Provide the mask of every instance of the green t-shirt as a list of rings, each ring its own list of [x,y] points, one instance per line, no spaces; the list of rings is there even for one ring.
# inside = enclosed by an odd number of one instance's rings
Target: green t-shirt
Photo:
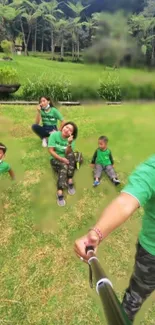
[[[139,241],[142,247],[151,254],[155,256],[155,154],[143,163],[139,165],[129,178],[129,182],[125,187],[122,192],[127,193],[135,197],[138,201],[140,205],[144,207],[144,214],[142,222],[142,228],[139,235]]]
[[[95,162],[96,164],[100,164],[106,166],[111,165],[112,163],[111,155],[111,151],[107,148],[106,150],[102,150],[98,148],[96,154],[96,158]]]
[[[9,171],[11,169],[10,165],[6,162],[4,161],[0,161],[0,174],[2,174]]]
[[[52,107],[51,107],[49,111],[47,113],[46,110],[41,109],[41,114],[42,122],[43,126],[52,126],[57,125],[58,120],[63,121],[63,119],[64,119],[62,115],[56,108]]]
[[[49,136],[48,141],[48,147],[52,147],[55,148],[55,151],[59,156],[64,157],[65,157],[65,152],[68,145],[68,139],[66,139],[62,138],[62,134],[61,131],[58,131],[54,132]],[[75,141],[73,141],[71,145],[72,149],[73,151],[75,146]],[[51,158],[52,159],[54,159],[52,155]]]

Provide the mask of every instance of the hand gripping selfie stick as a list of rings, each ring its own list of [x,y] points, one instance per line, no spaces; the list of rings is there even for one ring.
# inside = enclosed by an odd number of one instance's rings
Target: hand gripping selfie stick
[[[108,325],[131,325],[131,323],[121,305],[113,289],[111,281],[108,279],[97,258],[95,254],[94,253],[94,247],[90,246],[86,248],[86,252],[89,258],[88,260],[89,268],[89,278],[91,289],[93,286],[92,280],[93,275],[95,280],[96,286],[96,290],[98,294],[100,297],[104,310]]]

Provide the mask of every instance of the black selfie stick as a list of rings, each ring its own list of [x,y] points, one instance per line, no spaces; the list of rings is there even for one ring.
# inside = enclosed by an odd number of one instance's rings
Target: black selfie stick
[[[92,288],[92,276],[93,274],[95,280],[96,286],[96,290],[100,297],[104,310],[108,325],[131,325],[131,323],[126,314],[115,293],[113,289],[112,284],[109,279],[108,279],[97,258],[95,254],[94,253],[94,247],[90,246],[86,248],[86,252],[89,258],[88,262],[89,266],[90,276],[90,284]]]

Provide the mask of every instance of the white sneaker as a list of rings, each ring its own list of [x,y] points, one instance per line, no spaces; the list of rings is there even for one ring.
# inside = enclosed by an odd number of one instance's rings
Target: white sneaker
[[[43,138],[42,143],[42,147],[46,148],[47,146],[47,142],[46,138]]]

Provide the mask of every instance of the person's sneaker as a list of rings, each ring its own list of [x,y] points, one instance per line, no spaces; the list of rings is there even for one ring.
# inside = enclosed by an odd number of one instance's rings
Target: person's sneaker
[[[116,178],[115,179],[114,177],[113,182],[116,186],[120,185],[120,181]]]
[[[43,138],[42,143],[42,147],[46,148],[47,146],[47,142],[46,138]]]
[[[68,192],[70,195],[74,195],[75,193],[76,192],[73,184],[68,184]]]
[[[93,184],[94,188],[95,187],[99,185],[100,185],[100,181],[96,181],[96,179]]]
[[[63,195],[57,195],[57,204],[62,207],[64,207],[66,204],[65,200]]]

